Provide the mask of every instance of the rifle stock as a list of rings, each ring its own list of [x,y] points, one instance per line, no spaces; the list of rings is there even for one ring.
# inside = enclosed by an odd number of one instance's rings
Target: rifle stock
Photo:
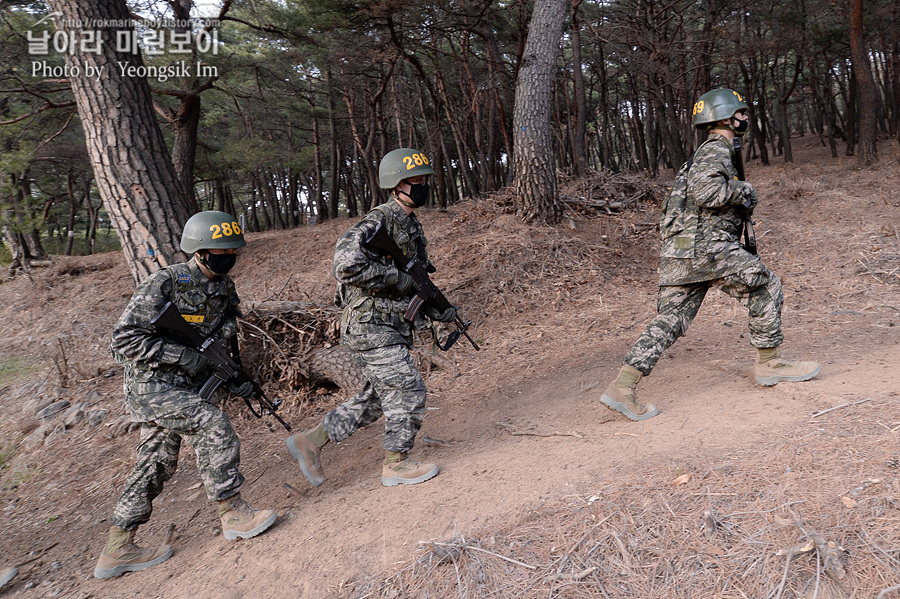
[[[412,277],[418,290],[404,313],[405,320],[412,322],[421,307],[427,303],[438,311],[443,312],[453,307],[437,286],[431,281],[427,271],[427,266],[419,260],[407,258],[385,229],[383,222],[379,222],[370,238],[365,241],[364,245],[368,248],[390,256],[399,270],[403,271]],[[457,329],[450,334],[446,342],[442,345],[438,342],[438,347],[446,352],[457,340],[463,334],[477,352],[480,348],[467,331],[472,321],[463,322],[458,315],[454,320]]]
[[[253,386],[254,393],[253,398],[259,402],[260,408],[258,412],[252,405],[249,398],[243,398],[250,411],[259,419],[265,414],[273,415],[287,431],[293,430],[276,412],[280,404],[280,400],[270,401],[259,384],[245,373],[241,366],[229,353],[224,341],[205,337],[186,321],[172,302],[168,302],[159,313],[150,321],[156,330],[171,338],[171,334],[176,335],[175,341],[185,344],[197,350],[208,359],[216,371],[204,382],[197,394],[207,401],[223,383],[232,381],[239,386],[249,381]]]

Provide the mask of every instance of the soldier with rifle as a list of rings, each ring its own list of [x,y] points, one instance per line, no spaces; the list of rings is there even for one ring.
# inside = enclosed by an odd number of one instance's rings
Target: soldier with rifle
[[[381,475],[384,486],[417,484],[431,479],[440,471],[436,464],[418,463],[408,456],[425,415],[426,389],[411,352],[414,330],[425,323],[424,317],[437,321],[456,324],[457,329],[440,349],[447,349],[462,334],[478,349],[466,330],[470,326],[457,316],[457,310],[430,281],[427,274],[435,270],[427,255],[427,241],[414,210],[426,203],[430,192],[427,176],[435,174],[427,157],[415,149],[405,148],[388,152],[379,165],[379,186],[390,191],[389,201],[376,207],[342,235],[337,242],[333,262],[333,273],[338,282],[337,304],[344,309],[341,324],[341,343],[355,352],[368,381],[356,396],[326,414],[321,425],[287,439],[287,447],[298,462],[305,477],[316,487],[325,482],[320,457],[322,448],[330,441],[339,442],[384,416],[383,446],[385,453]]]
[[[618,376],[601,395],[601,403],[633,420],[645,420],[659,413],[653,404],[642,405],[636,398],[635,387],[642,377],[649,375],[663,352],[685,333],[710,288],[717,287],[748,308],[751,345],[756,348],[755,380],[759,385],[769,386],[785,381],[807,381],[820,372],[818,363],[788,360],[780,355],[778,348],[783,342],[781,315],[783,300],[782,284],[778,276],[764,265],[757,253],[750,218],[758,200],[752,185],[744,181],[740,140],[749,128],[748,106],[737,92],[729,89],[715,89],[701,96],[693,109],[693,126],[708,132],[708,137],[679,171],[663,206],[660,223],[662,243],[659,271],[658,313],[626,355]]]
[[[112,333],[111,351],[116,361],[125,367],[125,402],[133,421],[141,424],[137,459],[112,514],[108,541],[93,572],[96,578],[109,578],[157,565],[173,555],[170,545],[144,549],[133,542],[137,528],[150,519],[153,501],[176,470],[181,442],[186,441],[195,450],[199,472],[209,499],[217,503],[225,540],[254,537],[269,528],[277,518],[276,511],[252,509],[240,495],[245,480],[239,469],[239,440],[226,414],[201,391],[215,375],[232,393],[247,399],[258,395],[258,386],[245,377],[238,377],[239,366],[229,370],[229,376],[220,375],[222,364],[216,364],[188,338],[177,338],[159,326],[160,317],[171,314],[172,305],[200,339],[215,339],[218,351],[229,344],[234,350],[231,357],[238,362],[236,342],[239,297],[228,273],[235,263],[237,249],[246,245],[241,227],[231,215],[216,210],[197,213],[185,223],[180,248],[193,259],[158,270],[138,286]]]

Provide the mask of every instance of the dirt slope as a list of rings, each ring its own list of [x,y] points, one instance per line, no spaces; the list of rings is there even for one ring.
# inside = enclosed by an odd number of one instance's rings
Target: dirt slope
[[[33,283],[21,278],[0,284],[0,359],[35,372],[0,389],[0,450],[11,455],[0,475],[0,566],[24,564],[0,597],[307,597],[397,596],[378,589],[379,582],[423,554],[419,541],[488,534],[547,504],[611,489],[647,484],[665,495],[677,474],[726,461],[753,469],[761,447],[776,447],[810,428],[817,412],[866,400],[856,409],[879,411],[879,445],[887,456],[897,452],[900,342],[896,326],[900,317],[900,176],[894,163],[859,172],[851,158],[830,159],[818,146],[799,149],[795,165],[747,166],[762,200],[756,214],[762,255],[785,283],[785,355],[819,360],[823,373],[812,382],[763,388],[754,384],[744,310],[721,293],[711,292],[690,331],[665,356],[640,388],[642,398],[659,406],[660,417],[632,424],[602,407],[596,398],[655,309],[656,207],[648,203],[621,215],[587,216],[574,212],[560,228],[532,228],[472,204],[422,215],[438,271],[434,278],[474,321],[481,353],[460,342],[430,373],[428,415],[414,457],[439,463],[441,475],[424,485],[386,489],[380,485],[380,422],[325,450],[323,460],[328,482],[312,489],[285,450],[283,431],[246,418],[235,403],[229,407],[241,438],[246,497],[255,505],[276,509],[281,516],[273,529],[251,541],[227,543],[219,532],[214,507],[205,500],[189,448],[183,450],[180,469],[156,503],[154,517],[138,537],[149,544],[175,526],[175,555],[162,566],[101,583],[90,576],[107,529],[106,517],[131,466],[138,432],[121,430],[121,373],[104,353],[110,329],[130,296],[131,282],[118,254],[58,261],[51,272],[35,271]],[[329,272],[334,240],[352,221],[343,220],[304,230],[253,235],[234,275],[244,300],[285,299],[329,303],[333,290]],[[112,410],[105,424],[54,433],[42,446],[27,449],[22,432],[38,403],[59,397]],[[299,431],[316,423],[344,394],[318,395],[315,404],[289,407],[284,415]],[[896,472],[879,456],[858,456],[859,474],[881,476],[885,495],[899,500]],[[900,584],[896,566],[871,573],[877,588]],[[900,514],[895,507],[884,516],[894,554],[900,542],[894,528]],[[608,596],[628,596],[607,586]]]

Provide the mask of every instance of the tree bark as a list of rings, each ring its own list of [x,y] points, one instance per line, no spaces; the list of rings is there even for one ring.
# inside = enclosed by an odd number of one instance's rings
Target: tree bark
[[[514,115],[514,157],[516,214],[525,221],[550,224],[558,221],[562,208],[558,195],[551,125],[551,102],[566,6],[565,0],[536,0],[516,84]]]
[[[583,0],[572,0],[572,15],[571,34],[573,85],[575,118],[572,140],[572,148],[574,169],[577,176],[582,177],[587,175],[587,162],[585,148],[586,126],[586,104],[584,78],[582,68],[580,4]]]
[[[330,173],[328,194],[329,210],[326,214],[323,203],[319,222],[323,222],[329,217],[333,219],[337,218],[339,206],[340,173],[339,154],[338,155],[339,142],[337,137],[336,110],[331,72],[329,69],[326,73],[326,86],[328,98],[329,139],[330,143],[329,154]]]
[[[67,174],[67,182],[66,189],[69,211],[65,246],[64,251],[64,255],[71,256],[73,252],[75,233],[76,218],[83,202],[88,197],[85,195],[80,198],[76,197],[75,189],[77,181],[77,177],[71,168]]]
[[[863,0],[850,0],[850,24],[849,35],[851,58],[854,76],[857,83],[858,91],[857,103],[859,119],[857,161],[860,166],[867,166],[878,161],[876,138],[876,99],[875,86],[869,66],[869,62],[865,45],[865,37],[863,25]]]
[[[102,44],[100,53],[85,52],[79,44],[73,44],[66,56],[66,62],[72,74],[70,80],[84,131],[89,155],[100,195],[118,235],[129,268],[136,283],[159,268],[186,259],[179,249],[181,229],[190,215],[190,204],[178,179],[153,110],[150,88],[145,77],[127,72],[131,68],[139,74],[144,64],[140,54],[116,51],[116,30],[125,30],[129,36],[134,34],[133,27],[110,27],[101,30]],[[130,15],[124,0],[48,0],[51,10],[61,12],[58,29],[76,35],[82,23],[102,21],[113,24],[130,22]]]

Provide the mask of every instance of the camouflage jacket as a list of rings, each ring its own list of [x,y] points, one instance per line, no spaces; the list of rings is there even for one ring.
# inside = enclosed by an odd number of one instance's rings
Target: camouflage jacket
[[[413,345],[413,324],[419,325],[422,317],[417,314],[416,323],[405,321],[403,315],[414,293],[412,289],[403,295],[397,289],[399,271],[390,256],[371,251],[362,245],[373,233],[379,222],[384,222],[388,233],[407,257],[417,256],[429,264],[426,250],[427,242],[420,223],[414,213],[407,215],[393,196],[387,202],[374,208],[357,223],[348,229],[337,241],[333,261],[333,273],[338,283],[336,302],[343,310],[341,326],[341,343],[353,350],[365,350],[399,344]]]
[[[184,349],[183,345],[160,335],[150,323],[168,302],[172,301],[183,316],[205,337],[213,333],[219,338],[228,339],[236,334],[239,299],[232,280],[228,275],[209,280],[200,270],[193,258],[189,263],[180,263],[161,269],[149,277],[138,286],[113,331],[110,350],[115,360],[125,366],[125,389],[126,403],[136,421],[154,420],[180,409],[184,405],[170,405],[173,395],[164,393],[174,387],[196,391],[208,377],[208,373],[191,377],[177,364]]]
[[[751,185],[737,179],[737,172],[733,162],[733,149],[727,138],[717,133],[711,133],[709,137],[695,152],[692,165],[686,164],[681,167],[662,209],[660,227],[663,238],[659,269],[660,285],[680,285],[712,280],[748,270],[758,270],[761,264],[759,258],[743,249],[740,242],[744,209],[742,204],[749,193],[755,198]]]

